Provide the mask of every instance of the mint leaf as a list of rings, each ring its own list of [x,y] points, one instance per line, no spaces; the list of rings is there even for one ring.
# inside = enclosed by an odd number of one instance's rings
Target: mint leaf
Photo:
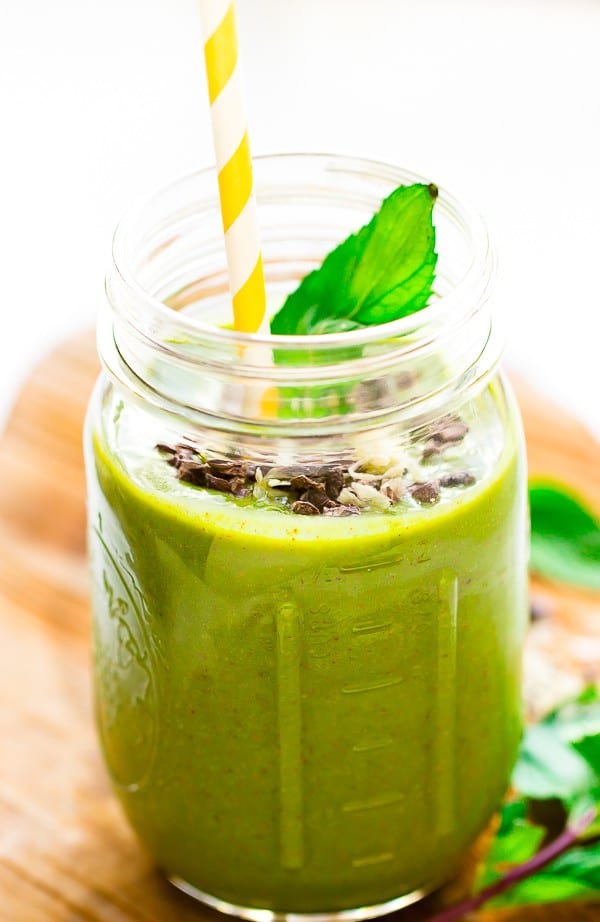
[[[600,730],[597,735],[583,737],[583,738],[573,743],[573,748],[586,760],[600,780]]]
[[[584,848],[573,848],[560,856],[549,865],[495,898],[490,902],[490,906],[505,907],[532,904],[545,904],[562,901],[600,898],[600,843]]]
[[[530,903],[541,904],[567,900],[600,898],[600,724],[600,693],[591,686],[577,698],[564,704],[526,732],[512,779],[514,794],[502,807],[499,828],[476,881],[475,892],[459,903],[432,916],[428,922],[456,922],[485,904],[501,907],[513,907]],[[560,800],[567,817],[566,826],[557,837],[551,838],[549,830],[533,819],[544,814],[544,805],[535,801]]]
[[[512,783],[519,793],[533,800],[559,799],[571,821],[593,807],[599,816],[590,827],[585,837],[600,835],[600,695],[594,687],[590,687],[574,700],[566,703],[546,717],[543,721],[527,729],[513,774]]]
[[[530,728],[526,733],[513,774],[512,783],[519,793],[533,799],[540,800],[559,799],[569,808],[596,786],[598,778],[591,767],[569,742],[563,740],[556,727],[549,723],[545,722]]]
[[[529,494],[531,517],[531,569],[542,576],[587,588],[600,589],[600,526],[596,518],[565,487],[547,482],[530,483]]]
[[[594,685],[586,687],[578,696],[567,701],[546,715],[542,722],[543,724],[556,727],[562,739],[569,741],[579,740],[586,736],[600,734],[600,692]]]
[[[489,905],[497,907],[517,906],[532,903],[541,904],[600,895],[600,845],[584,848],[577,847],[579,836],[573,835],[569,850],[555,857],[548,865],[536,868],[535,873],[519,881],[490,900]],[[546,830],[528,819],[528,801],[522,798],[506,803],[502,809],[500,826],[477,882],[477,890],[481,891],[497,883],[512,868],[530,861],[538,851],[546,835]]]
[[[559,799],[568,815],[568,828],[579,827],[575,840],[582,843],[600,835],[600,695],[594,687],[589,687],[576,699],[568,702],[549,714],[543,721],[527,729],[513,774],[513,784],[520,794],[531,800]],[[591,849],[571,850],[494,902],[494,905],[514,905],[527,902],[547,902],[589,895],[589,880],[572,873],[573,863],[570,856],[576,854],[583,868],[592,874],[595,893],[600,894],[600,876],[593,877],[598,871],[598,862]],[[515,806],[505,805],[503,819],[498,835],[507,843],[524,841],[523,824],[534,839],[527,816],[527,804],[520,799]],[[496,840],[489,854],[484,871],[485,886],[493,882],[497,848]],[[580,827],[581,818],[587,815],[596,816]],[[524,859],[514,858],[515,863]]]
[[[536,853],[546,835],[545,829],[531,822],[528,818],[528,804],[526,799],[523,798],[507,802],[502,808],[500,826],[478,877],[477,890],[483,889],[499,878],[507,867],[527,861]]]
[[[432,212],[438,189],[434,185],[414,184],[399,187],[387,198],[370,222],[343,242],[327,256],[321,266],[305,277],[271,321],[270,328],[273,334],[313,335],[351,330],[374,324],[382,324],[414,313],[425,307],[431,295],[437,259]]]
[[[584,848],[580,847],[580,837],[584,835],[594,817],[593,811],[589,811],[575,823],[568,826],[563,833],[527,860],[509,868],[493,868],[485,887],[473,895],[431,917],[428,922],[457,922],[487,903],[497,906],[515,906],[531,903],[541,904],[566,900],[600,897],[600,885],[599,842]]]

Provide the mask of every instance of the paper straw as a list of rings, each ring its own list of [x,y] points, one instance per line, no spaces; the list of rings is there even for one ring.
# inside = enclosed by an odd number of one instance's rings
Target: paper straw
[[[259,239],[248,132],[242,101],[235,6],[234,0],[199,0],[205,39],[204,49],[222,216],[235,330],[255,333],[260,327],[265,315],[266,301],[263,265]]]

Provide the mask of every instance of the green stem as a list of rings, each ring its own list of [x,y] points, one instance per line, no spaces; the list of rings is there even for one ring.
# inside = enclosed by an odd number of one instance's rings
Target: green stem
[[[547,866],[571,848],[596,819],[597,813],[596,808],[591,808],[578,819],[568,826],[562,834],[528,861],[512,869],[504,876],[494,883],[475,895],[429,918],[426,922],[457,922],[467,914],[476,910],[489,900],[511,888],[522,880],[532,876]]]

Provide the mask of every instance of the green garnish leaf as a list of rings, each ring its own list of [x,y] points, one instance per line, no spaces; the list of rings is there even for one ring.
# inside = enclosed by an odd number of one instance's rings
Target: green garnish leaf
[[[533,823],[528,817],[528,801],[524,798],[519,798],[503,805],[500,825],[479,876],[476,889],[483,889],[498,879],[507,867],[527,861],[535,854],[545,838],[546,832],[544,828]]]
[[[574,847],[562,854],[548,866],[540,870],[534,875],[523,880],[493,899],[490,904],[496,907],[505,907],[532,904],[539,904],[596,898],[600,897],[600,843],[584,848]]]
[[[598,779],[588,762],[575,749],[571,744],[563,739],[555,726],[546,721],[530,728],[525,737],[513,775],[513,784],[520,793],[535,800],[558,799],[569,808],[594,787]]]
[[[575,700],[565,704],[545,717],[543,721],[529,728],[524,738],[513,774],[512,783],[520,794],[534,800],[559,799],[571,819],[596,804],[600,810],[600,695],[594,687],[589,687]]]
[[[600,693],[591,686],[576,699],[567,703],[527,730],[513,775],[511,798],[502,806],[499,828],[477,877],[473,893],[460,902],[430,917],[429,922],[455,922],[485,905],[504,907],[582,899],[600,899],[600,738]],[[559,835],[544,826],[542,818],[548,800],[561,802],[566,823]]]
[[[600,694],[591,686],[576,699],[563,705],[527,730],[513,774],[512,783],[517,792],[516,798],[503,806],[501,823],[479,878],[478,889],[489,887],[511,868],[533,860],[546,834],[544,828],[533,822],[530,815],[532,802],[554,799],[561,802],[570,825],[575,825],[586,812],[600,814]],[[586,841],[598,835],[598,818],[572,837],[569,848],[546,867],[536,868],[534,873],[493,899],[494,906],[512,906],[530,903],[545,903],[600,895],[600,847],[596,844],[582,848]]]
[[[594,735],[590,735],[574,742],[573,747],[588,763],[600,779],[600,731]]]
[[[437,258],[435,250],[435,230],[432,220],[433,205],[437,197],[437,187],[433,185],[414,184],[399,187],[387,198],[369,223],[350,236],[327,256],[320,267],[307,275],[271,321],[270,328],[272,334],[312,335],[347,331],[370,325],[386,323],[414,313],[425,307],[431,296]]]
[[[600,526],[597,520],[566,487],[549,482],[532,482],[529,488],[531,516],[531,570],[543,576],[582,587],[600,590]]]

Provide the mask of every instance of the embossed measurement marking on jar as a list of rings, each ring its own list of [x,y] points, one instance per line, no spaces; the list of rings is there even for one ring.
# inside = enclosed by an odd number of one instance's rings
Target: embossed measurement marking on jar
[[[129,792],[139,791],[148,778],[156,756],[159,730],[156,705],[158,648],[147,629],[143,598],[132,571],[128,570],[118,550],[115,540],[111,547],[104,535],[102,519],[99,515],[99,524],[91,528],[90,547],[103,565],[97,570],[101,581],[96,587],[96,672],[99,691],[97,709],[99,731],[104,743],[105,756],[113,781]],[[112,744],[118,735],[125,710],[137,729],[137,743],[134,758],[123,758],[121,746]]]
[[[391,628],[393,624],[392,620],[387,620],[382,622],[366,622],[353,626],[352,632],[359,635],[377,633]]]
[[[388,641],[390,632],[395,624],[391,618],[360,620],[353,624],[351,630],[354,641],[365,651],[363,663],[368,659],[368,645]],[[399,791],[383,791],[379,793],[371,793],[363,799],[354,799],[342,804],[341,809],[344,814],[356,814],[375,813],[381,810],[388,810],[402,804],[405,796]],[[367,682],[344,685],[340,691],[344,695],[385,694],[386,689],[392,689],[401,684],[403,676],[393,675],[388,677],[374,678]],[[394,739],[388,735],[359,739],[352,745],[352,752],[357,759],[361,754],[382,751],[383,758],[386,749],[394,744]],[[356,869],[372,867],[392,861],[395,853],[388,850],[354,857],[351,861],[351,866]]]
[[[433,596],[434,635],[429,639],[424,637],[423,641],[435,644],[436,656],[431,693],[434,718],[432,737],[433,749],[428,769],[429,783],[429,798],[433,811],[433,828],[440,837],[451,833],[456,821],[456,700],[458,581],[455,573],[449,571],[441,574],[433,582],[438,584]],[[400,806],[404,799],[402,792],[396,791],[374,793],[370,790],[364,799],[354,799],[341,805],[342,813],[355,814]],[[341,689],[342,695],[385,695],[387,689],[392,689],[402,683],[402,676],[397,674],[354,684],[349,683]],[[383,634],[393,627],[392,620],[384,618],[354,623],[351,633],[363,649],[375,640],[374,635]],[[355,758],[360,758],[360,754],[382,751],[382,758],[389,758],[386,751],[395,742],[392,736],[382,735],[356,740],[351,748]],[[393,860],[393,851],[383,850],[379,853],[354,857],[352,867],[359,868]],[[375,770],[370,776],[374,781],[378,775]],[[380,843],[389,845],[393,842]]]
[[[355,859],[351,862],[353,867],[358,868],[376,865],[392,861],[394,857],[394,853],[390,852],[386,852],[384,853],[370,855]]]
[[[357,652],[356,661],[363,675],[377,651],[381,654],[383,644],[389,644],[395,621],[385,616],[359,619],[344,625],[333,617],[325,604],[308,613],[305,627],[303,615],[294,603],[287,602],[279,607],[276,616],[277,680],[279,749],[280,831],[280,863],[291,870],[302,867],[305,861],[302,746],[303,726],[301,676],[304,655],[320,669],[326,668],[333,644],[339,643],[344,634]],[[423,601],[429,615],[423,622],[420,642],[430,644],[436,653],[430,688],[433,710],[431,733],[432,751],[427,769],[429,800],[432,806],[432,827],[440,837],[451,832],[456,820],[456,699],[458,582],[455,573],[446,572],[432,577],[432,591]],[[363,769],[368,764],[367,787],[363,794],[339,803],[338,810],[350,820],[352,816],[375,814],[379,811],[402,812],[405,796],[401,790],[376,790],[379,758],[386,769],[383,776],[388,778],[389,749],[397,743],[392,726],[379,728],[379,733],[365,721],[365,726],[349,744],[349,756],[359,760],[372,753],[376,764],[362,762]],[[373,699],[376,710],[386,701],[393,724],[397,713],[395,689],[404,681],[401,662],[394,672],[353,682],[347,673],[346,683],[338,685],[337,694],[347,699],[363,695]],[[374,841],[381,849],[368,854],[349,856],[352,868],[365,868],[393,860],[396,824],[390,822],[388,841]]]
[[[352,747],[352,751],[357,753],[370,751],[378,749],[386,748],[393,745],[394,740],[390,737],[385,738],[369,740],[357,743]]]
[[[433,806],[433,825],[439,837],[451,833],[456,823],[457,782],[456,744],[457,696],[457,630],[458,608],[458,580],[456,575],[450,571],[442,574],[438,584],[439,599],[437,639],[436,685],[432,691],[435,710],[435,733],[433,737],[433,750],[430,771],[430,801]]]
[[[352,812],[367,811],[379,808],[391,806],[398,803],[401,803],[404,799],[403,795],[399,792],[392,792],[384,794],[360,801],[352,801],[342,805],[343,812]]]
[[[302,725],[300,671],[302,648],[302,616],[296,606],[289,602],[280,606],[276,615],[277,655],[277,685],[279,752],[280,830],[280,862],[283,867],[293,869],[301,868],[304,862],[302,784]]]
[[[402,677],[393,677],[388,679],[382,679],[378,681],[374,681],[367,684],[354,687],[355,686],[346,686],[342,688],[342,694],[359,694],[367,692],[380,690],[400,684],[402,681]]]

